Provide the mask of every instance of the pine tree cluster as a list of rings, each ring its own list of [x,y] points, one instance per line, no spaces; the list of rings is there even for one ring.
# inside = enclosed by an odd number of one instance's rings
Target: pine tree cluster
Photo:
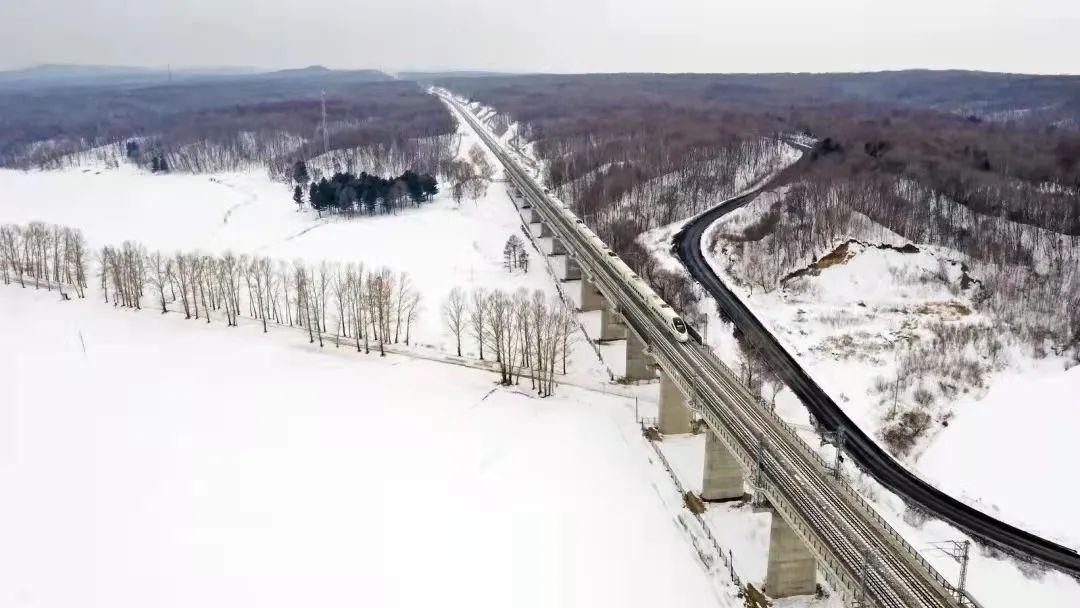
[[[417,206],[429,200],[439,192],[437,179],[429,174],[419,174],[411,170],[407,170],[398,177],[385,178],[363,172],[357,175],[347,172],[336,172],[330,179],[322,178],[308,184],[308,204],[321,215],[324,212],[352,215],[358,213],[373,215],[377,213],[394,213],[404,208],[410,202]],[[294,168],[293,177],[296,185],[292,199],[298,206],[303,204],[302,185],[307,183],[310,177],[305,164],[299,161]]]

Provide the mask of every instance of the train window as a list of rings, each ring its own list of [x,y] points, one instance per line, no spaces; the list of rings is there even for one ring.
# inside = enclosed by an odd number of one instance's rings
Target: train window
[[[677,332],[681,334],[686,332],[686,326],[680,317],[675,317],[672,322],[674,328]]]
[[[611,257],[616,257],[617,255],[616,253],[612,251],[608,251],[608,255]]]

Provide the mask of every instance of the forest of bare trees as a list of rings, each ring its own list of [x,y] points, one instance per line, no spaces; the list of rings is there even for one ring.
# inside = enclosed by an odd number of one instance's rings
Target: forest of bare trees
[[[852,222],[872,221],[914,242],[945,246],[970,257],[990,303],[1007,323],[1020,322],[1030,336],[1051,335],[1060,343],[1078,341],[1070,310],[1076,309],[1075,251],[1070,238],[1080,234],[1080,134],[1067,123],[997,120],[988,115],[964,113],[963,87],[949,87],[949,76],[912,73],[891,75],[636,75],[542,76],[447,80],[441,83],[508,116],[497,120],[504,130],[513,121],[547,167],[545,179],[610,246],[684,314],[694,302],[693,292],[656,265],[637,239],[643,231],[695,213],[728,197],[750,167],[775,168],[780,136],[811,136],[819,142],[799,171],[780,176],[790,187],[785,198],[737,239],[753,258],[750,282],[767,288],[849,237]],[[1031,90],[1010,85],[1008,79],[958,73],[950,75],[981,90],[1005,91],[1018,102],[1032,98]],[[906,78],[914,82],[935,81],[935,95],[895,103],[883,92],[902,85]],[[1075,82],[1043,81],[1045,93],[1055,100]],[[1031,310],[1038,321],[1018,319]]]
[[[57,168],[80,163],[86,156],[109,163],[132,162],[149,168],[154,158],[163,158],[172,171],[199,172],[230,171],[265,166],[274,178],[285,178],[294,161],[321,158],[314,164],[329,173],[364,168],[381,174],[400,173],[406,169],[433,174],[447,158],[456,124],[444,105],[411,82],[395,81],[375,72],[302,71],[223,78],[208,81],[165,83],[134,88],[106,85],[81,87],[75,90],[23,91],[0,91],[0,166],[20,168]],[[320,90],[327,93],[327,138],[323,138]],[[134,151],[125,147],[130,142],[138,143]]]
[[[908,242],[943,247],[956,252],[966,269],[968,288],[981,310],[991,313],[1002,330],[1007,327],[1034,348],[1045,349],[1044,342],[1049,339],[1063,349],[1080,347],[1080,321],[1074,311],[1080,308],[1080,239],[999,216],[979,214],[918,182],[890,176],[855,176],[842,179],[806,179],[793,185],[766,210],[757,210],[757,220],[736,231],[722,230],[715,236],[727,241],[737,264],[736,277],[764,291],[780,288],[788,276],[829,253],[849,238],[880,244],[889,230]]]

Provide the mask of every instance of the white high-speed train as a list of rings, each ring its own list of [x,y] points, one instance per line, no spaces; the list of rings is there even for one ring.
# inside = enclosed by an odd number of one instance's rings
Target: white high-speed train
[[[586,237],[589,243],[599,252],[608,257],[610,262],[617,272],[649,305],[656,312],[664,319],[666,328],[679,342],[686,342],[689,338],[688,329],[685,323],[673,309],[642,279],[627,265],[590,229],[569,208],[559,201],[555,201],[555,205],[566,219],[576,224],[578,228]]]

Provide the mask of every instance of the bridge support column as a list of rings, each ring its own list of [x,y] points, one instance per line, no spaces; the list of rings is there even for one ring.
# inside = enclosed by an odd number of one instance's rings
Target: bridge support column
[[[532,224],[541,223],[542,221],[542,217],[534,208],[528,207],[528,211],[524,214],[528,223]]]
[[[554,237],[552,241],[552,245],[550,253],[551,256],[560,255],[566,255],[567,253],[566,249],[561,239]],[[545,223],[544,226],[548,226]]]
[[[655,378],[654,365],[651,357],[647,354],[645,343],[632,331],[627,330],[627,337],[625,379],[631,381],[651,380]]]
[[[686,404],[686,398],[679,387],[670,377],[667,372],[661,371],[658,429],[662,434],[684,434],[692,432],[690,411]]]
[[[549,238],[554,237],[554,234],[547,222],[541,222],[541,226],[540,235],[541,238]]]
[[[706,501],[722,501],[742,498],[744,492],[742,470],[738,462],[713,430],[708,430],[706,438],[704,474],[703,482],[702,499]]]
[[[514,197],[516,201],[518,207],[523,210],[531,208],[531,203],[530,199],[518,190],[515,185],[514,191],[516,196]]]
[[[602,305],[601,310],[601,327],[599,340],[605,341],[625,339],[627,335],[627,329],[621,322],[616,312],[612,307],[612,305],[605,300]]]
[[[581,283],[581,300],[580,311],[585,312],[594,311],[603,309],[605,305],[603,296],[591,281],[584,277]]]
[[[816,590],[816,561],[813,555],[787,522],[773,510],[771,524],[767,570],[764,590],[770,597],[777,598],[814,594]]]
[[[564,274],[562,278],[563,281],[580,280],[582,279],[582,275],[580,267],[576,261],[572,257],[567,256],[564,268]]]

